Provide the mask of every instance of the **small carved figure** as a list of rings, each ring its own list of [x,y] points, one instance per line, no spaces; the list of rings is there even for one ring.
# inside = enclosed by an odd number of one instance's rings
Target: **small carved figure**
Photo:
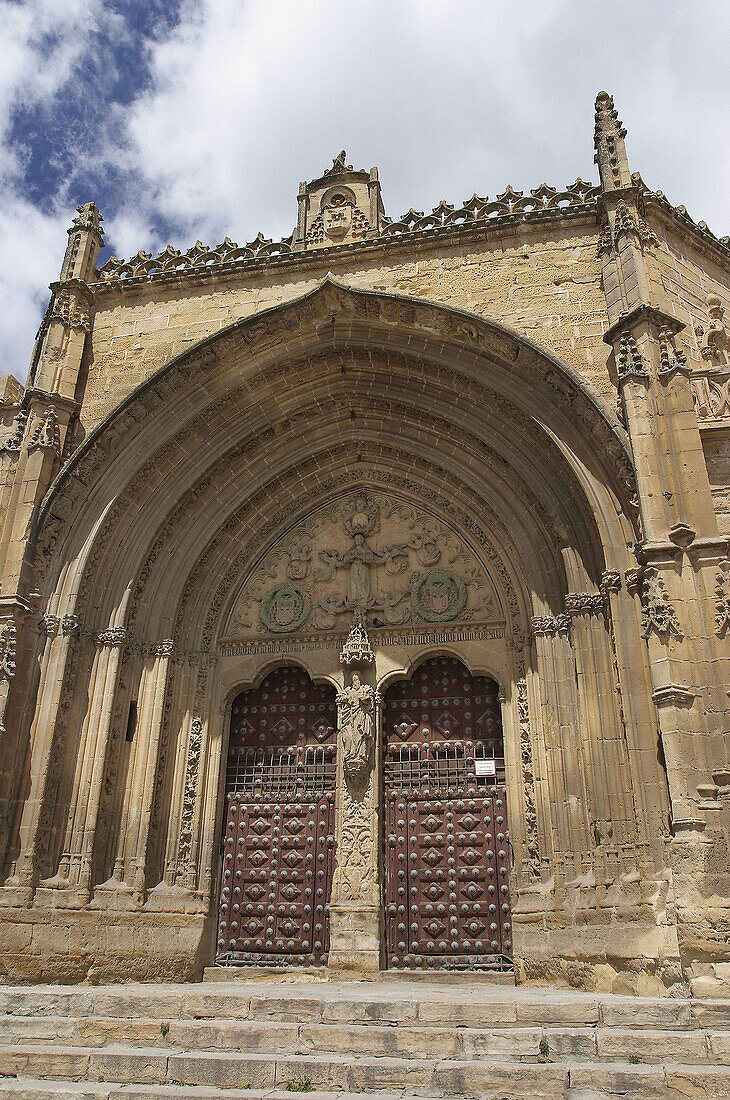
[[[700,350],[702,357],[707,360],[723,363],[730,359],[730,333],[724,316],[725,312],[720,300],[716,295],[710,295],[707,300],[709,318],[707,330],[698,325],[695,330],[701,341]]]
[[[346,776],[355,779],[362,778],[370,771],[372,756],[372,750],[375,738],[375,709],[380,700],[378,693],[369,685],[362,683],[358,674],[354,672],[350,687],[346,687],[337,697],[340,720],[341,741],[343,753],[343,763]]]

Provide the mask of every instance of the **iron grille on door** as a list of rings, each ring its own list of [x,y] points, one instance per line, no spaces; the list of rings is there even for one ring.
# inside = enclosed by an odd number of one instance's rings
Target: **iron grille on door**
[[[336,756],[336,711],[334,690],[313,684],[301,669],[280,669],[268,676],[258,689],[240,694],[233,703],[226,777],[226,800],[216,963],[223,965],[256,965],[317,964],[326,962],[329,943],[329,904],[334,862],[334,797]]]
[[[392,685],[385,697],[385,838],[386,942],[389,966],[400,968],[503,969],[511,966],[511,924],[509,882],[510,848],[507,824],[503,741],[497,683],[484,677],[472,677],[459,661],[440,657],[421,666],[412,679]]]

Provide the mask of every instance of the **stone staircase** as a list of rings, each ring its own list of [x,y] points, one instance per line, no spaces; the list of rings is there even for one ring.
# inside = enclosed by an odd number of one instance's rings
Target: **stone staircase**
[[[372,983],[322,981],[310,977],[274,982],[268,974],[263,980],[212,981],[196,985],[59,986],[0,987],[0,1098],[43,1100],[52,1097],[147,1100],[151,1098],[289,1098],[293,1091],[311,1091],[312,1100],[334,1096],[475,1097],[524,1100],[602,1100],[607,1097],[730,1099],[730,1001],[638,998],[506,986],[470,975],[442,981],[406,977]]]

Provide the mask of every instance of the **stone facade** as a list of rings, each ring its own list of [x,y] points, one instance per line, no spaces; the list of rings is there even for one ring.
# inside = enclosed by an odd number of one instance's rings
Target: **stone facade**
[[[730,247],[629,171],[621,125],[609,95],[596,100],[596,157],[601,182],[472,199],[392,221],[385,214],[377,171],[355,172],[340,154],[320,179],[300,186],[297,227],[287,240],[204,246],[96,265],[104,237],[96,205],[81,206],[35,347],[27,387],[2,379],[0,455],[0,869],[0,958],[7,979],[191,978],[214,958],[223,797],[232,700],[282,665],[294,665],[337,692],[336,859],[331,900],[331,972],[374,975],[382,965],[382,694],[433,655],[446,655],[499,685],[510,835],[514,966],[517,979],[648,993],[689,981],[720,991],[730,962],[730,660]]]

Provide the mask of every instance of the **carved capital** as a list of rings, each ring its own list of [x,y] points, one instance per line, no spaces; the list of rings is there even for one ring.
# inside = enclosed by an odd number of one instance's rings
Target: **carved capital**
[[[59,617],[46,613],[41,618],[39,622],[39,630],[46,634],[47,638],[54,638],[58,633],[61,621]]]
[[[533,634],[536,636],[544,635],[555,636],[560,633],[568,633],[570,628],[570,617],[567,613],[554,617],[533,617],[531,623]]]
[[[619,572],[615,571],[604,571],[601,577],[600,586],[601,591],[607,598],[610,593],[614,593],[619,591],[621,587],[621,576]]]
[[[639,591],[642,573],[642,570],[638,569],[626,571],[624,575],[627,590],[630,595],[636,595]]]
[[[602,613],[605,603],[604,596],[599,593],[567,593],[565,600],[565,608],[568,615],[586,614],[591,615],[597,615]]]
[[[116,628],[103,631],[96,634],[96,641],[104,647],[110,647],[114,648],[122,646],[127,639],[127,631],[122,628]]]
[[[74,614],[64,616],[61,620],[61,630],[63,635],[66,636],[79,633],[81,628],[79,616]]]

